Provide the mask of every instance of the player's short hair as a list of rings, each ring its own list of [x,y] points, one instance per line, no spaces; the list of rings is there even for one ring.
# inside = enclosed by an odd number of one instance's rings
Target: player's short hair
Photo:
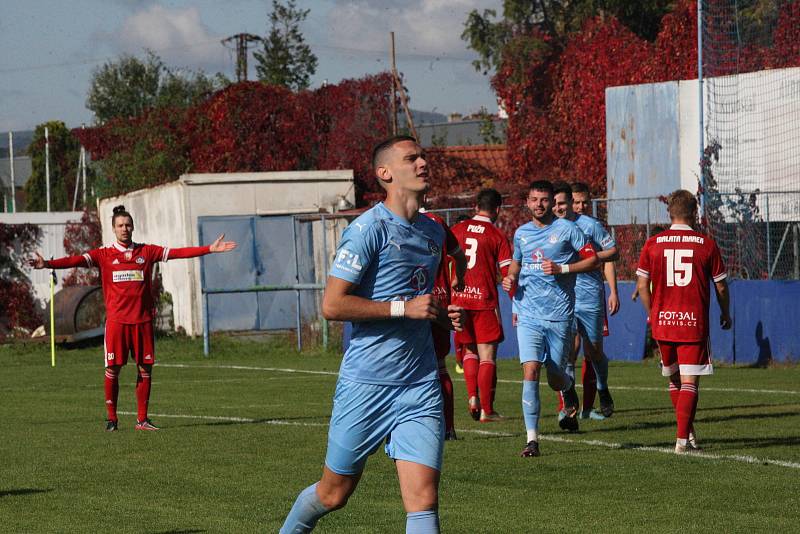
[[[529,191],[543,191],[548,192],[552,197],[554,194],[554,190],[553,185],[550,181],[546,180],[539,180],[530,182]]]
[[[119,205],[113,208],[112,223],[112,228],[115,223],[116,218],[121,217],[127,217],[131,219],[131,222],[133,222],[133,218],[129,212],[125,209],[124,205]]]
[[[502,195],[496,190],[491,188],[481,189],[476,198],[476,203],[478,210],[487,212],[494,211],[500,208],[502,204]]]
[[[457,217],[456,220],[457,223],[462,222],[466,220],[470,220],[468,219],[472,218],[467,215],[463,214]]]
[[[396,144],[401,142],[408,141],[414,142],[416,145],[417,141],[414,137],[406,135],[398,135],[389,138],[381,142],[373,148],[371,161],[373,169],[377,169],[383,154]]]
[[[585,193],[588,195],[590,194],[590,190],[588,185],[584,182],[576,181],[571,184],[572,193]]]
[[[668,197],[667,202],[667,206],[670,217],[687,220],[692,220],[696,217],[698,205],[696,197],[690,192],[686,190],[680,189],[671,193]]]
[[[573,190],[570,185],[566,182],[556,182],[553,186],[553,194],[554,196],[561,193],[565,194],[567,199],[571,199],[572,197]]]

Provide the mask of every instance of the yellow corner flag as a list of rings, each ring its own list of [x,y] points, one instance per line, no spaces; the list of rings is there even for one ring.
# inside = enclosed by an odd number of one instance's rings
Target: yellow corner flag
[[[51,270],[50,275],[50,334],[51,356],[51,366],[55,368],[55,335],[54,312],[54,293],[56,278],[55,270]]]

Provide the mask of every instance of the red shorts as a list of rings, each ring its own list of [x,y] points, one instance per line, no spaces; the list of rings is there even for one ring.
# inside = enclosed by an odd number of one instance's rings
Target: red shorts
[[[449,354],[451,345],[450,340],[450,330],[442,327],[436,324],[432,324],[431,326],[434,348],[437,359],[444,359]]]
[[[126,365],[128,360],[128,354],[132,352],[134,360],[139,364],[151,364],[155,363],[154,350],[154,339],[152,322],[133,324],[125,324],[112,321],[106,321],[104,343],[104,352],[105,366],[120,365]]]
[[[484,344],[499,343],[504,340],[504,336],[498,309],[493,310],[466,310],[466,319],[463,330],[455,333],[455,342],[463,344]]]
[[[663,376],[670,376],[678,372],[682,375],[691,375],[696,376],[713,374],[713,369],[708,340],[700,342],[687,342],[681,343],[677,342],[657,341],[661,353],[662,371]]]

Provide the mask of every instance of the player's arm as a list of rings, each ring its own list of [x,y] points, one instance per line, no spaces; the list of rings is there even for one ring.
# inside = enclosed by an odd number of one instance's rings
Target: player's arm
[[[618,247],[614,246],[607,249],[604,249],[596,252],[599,260],[604,263],[617,261],[619,258]]]
[[[730,301],[728,284],[726,279],[722,279],[721,281],[714,283],[715,290],[721,313],[720,320],[720,325],[723,330],[731,329],[732,321],[729,311],[729,305]]]
[[[618,312],[620,306],[617,287],[617,283],[615,263],[612,260],[603,264],[603,273],[609,287],[608,306],[608,311],[611,316]]]
[[[640,274],[637,279],[637,292],[641,303],[649,319],[651,305],[651,298],[650,281],[649,277],[643,276]]]
[[[197,257],[212,253],[221,253],[230,251],[236,248],[237,244],[231,241],[223,241],[224,234],[222,234],[210,245],[206,246],[177,248],[171,249],[167,249],[166,259],[181,259]]]
[[[375,301],[351,294],[359,285],[333,276],[329,276],[325,288],[322,305],[323,316],[328,320],[353,322],[377,320],[386,320],[405,317],[413,319],[436,320],[440,318],[440,310],[435,298],[431,294],[421,295],[409,301]]]
[[[518,279],[519,274],[521,270],[521,266],[520,262],[516,260],[512,260],[508,267],[507,273],[503,278],[502,282],[502,286],[505,291],[511,293],[515,287]]]
[[[91,267],[92,265],[91,261],[88,257],[88,253],[80,256],[70,256],[49,260],[45,260],[38,252],[34,252],[35,256],[27,261],[27,264],[31,267],[35,269],[51,268],[52,269],[64,269],[78,267]]]
[[[571,273],[582,273],[592,271],[599,267],[600,261],[594,249],[590,244],[587,244],[577,251],[581,259],[576,262],[568,264],[558,264],[548,259],[543,260],[542,265],[542,271],[548,275],[555,275]]]

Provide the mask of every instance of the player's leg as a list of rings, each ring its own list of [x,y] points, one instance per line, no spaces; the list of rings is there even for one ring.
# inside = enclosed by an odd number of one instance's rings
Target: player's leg
[[[136,397],[137,401],[137,419],[136,430],[142,430],[153,431],[160,429],[151,422],[148,416],[149,402],[151,391],[153,364],[155,360],[154,347],[154,338],[152,321],[135,325],[128,325],[133,341],[133,348],[134,358],[137,363]]]
[[[462,331],[454,333],[454,337],[455,343],[463,346],[463,359],[462,363],[468,399],[468,409],[471,417],[477,421],[480,417],[480,404],[478,398],[478,388],[479,358],[474,335],[474,327],[470,310],[466,310],[465,321]]]
[[[497,310],[482,310],[475,313],[473,322],[478,353],[480,360],[478,379],[478,389],[480,394],[481,412],[480,422],[491,422],[501,420],[502,416],[495,411],[493,401],[495,396],[496,372],[496,358],[498,345],[504,338],[501,322]]]
[[[438,487],[440,476],[439,470],[418,463],[401,460],[396,460],[396,466],[403,503],[407,514],[406,525],[406,534],[439,534],[438,497]]]
[[[608,360],[603,351],[603,334],[605,313],[603,309],[576,309],[576,316],[578,323],[578,329],[583,341],[584,354],[591,364],[595,374],[597,394],[600,399],[600,413],[604,417],[610,417],[614,410],[614,404],[608,386]]]
[[[119,375],[122,366],[126,364],[130,344],[126,342],[125,325],[111,321],[106,321],[104,340],[104,360],[105,364],[104,381],[105,404],[107,409],[106,431],[114,431],[118,430],[118,421],[117,412],[119,389]]]
[[[574,319],[572,327],[574,332],[574,342],[570,351],[566,366],[566,372],[575,382],[575,366],[578,355],[580,351],[580,337],[577,331],[577,323]],[[558,416],[560,421],[564,413],[564,402],[563,395],[558,391]]]
[[[539,456],[538,431],[541,406],[539,387],[541,366],[545,358],[545,343],[541,325],[536,321],[522,322],[517,325],[517,333],[519,349],[519,357],[523,372],[522,395],[522,410],[526,431],[526,446],[520,454],[524,457],[532,457]]]
[[[392,408],[397,387],[355,383],[341,378],[337,382],[328,434],[328,442],[322,478],[316,483],[304,489],[297,497],[281,529],[281,534],[310,532],[320,518],[329,512],[343,507],[357,486],[369,455],[374,452],[388,433],[392,423]],[[434,387],[440,386],[435,382]]]
[[[404,506],[407,514],[406,533],[439,533],[438,502],[438,487],[443,455],[444,422],[442,416],[442,401],[440,391],[433,383],[422,383],[405,387],[395,403],[394,410],[396,423],[390,434],[385,447],[386,454],[395,461]]]
[[[455,341],[455,362],[456,360],[455,370],[457,374],[464,374],[463,367],[464,345]]]
[[[559,426],[563,429],[573,432],[578,430],[579,426],[578,421],[579,399],[576,392],[574,379],[566,373],[566,364],[573,342],[571,321],[542,321],[546,324],[545,335],[549,356],[544,364],[547,370],[548,383],[553,390],[560,391],[564,401],[563,417],[559,415]]]
[[[314,529],[319,519],[330,512],[344,507],[348,500],[355,490],[360,479],[361,473],[353,475],[343,475],[333,472],[327,466],[323,468],[322,478],[316,483],[304,489],[298,496],[280,530],[280,534],[298,534],[310,532]]]
[[[700,376],[714,374],[707,340],[699,343],[688,343],[677,345],[677,351],[681,385],[677,408],[678,428],[676,438],[676,452],[690,452],[697,449],[696,441],[690,447],[689,440],[693,431],[698,401]]]
[[[456,440],[457,436],[454,426],[454,397],[453,384],[446,365],[446,358],[438,358],[439,379],[442,391],[444,409],[445,425],[445,440]]]

